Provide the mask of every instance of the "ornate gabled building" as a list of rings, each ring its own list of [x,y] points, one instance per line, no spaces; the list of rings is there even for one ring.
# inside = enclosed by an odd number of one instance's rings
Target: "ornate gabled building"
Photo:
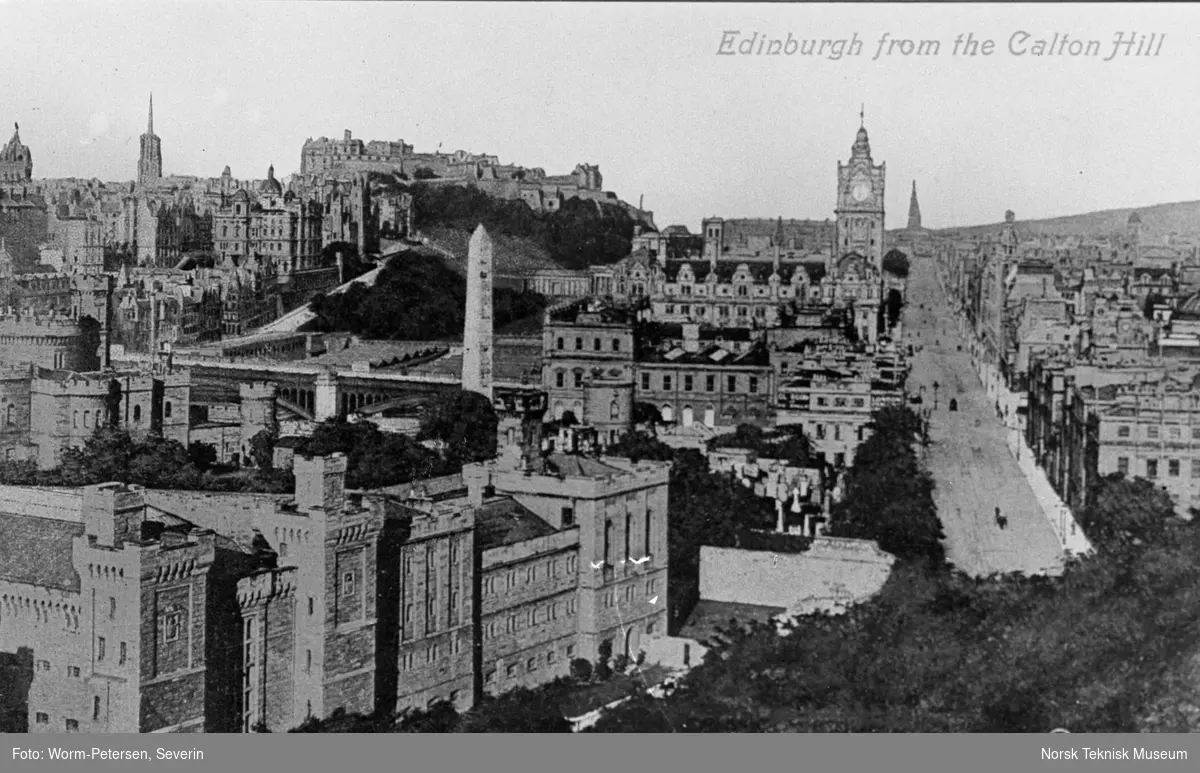
[[[321,256],[322,211],[318,202],[305,200],[291,191],[284,191],[279,181],[275,179],[273,165],[254,194],[241,187],[230,195],[222,195],[222,202],[213,215],[214,252],[222,258],[233,258],[236,262],[253,256],[282,273],[317,267]]]

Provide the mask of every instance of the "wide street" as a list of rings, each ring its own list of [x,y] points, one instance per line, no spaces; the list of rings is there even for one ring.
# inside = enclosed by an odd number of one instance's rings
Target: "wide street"
[[[967,341],[959,337],[957,320],[938,285],[933,260],[916,258],[912,262],[903,317],[903,342],[921,348],[915,355],[909,381],[911,394],[917,394],[923,384],[923,408],[933,409],[930,424],[931,444],[926,453],[926,463],[936,482],[935,501],[945,531],[948,560],[970,575],[985,576],[996,572],[1057,573],[1062,569],[1062,549],[1034,494],[1006,446],[1006,431],[972,366]],[[996,506],[1008,518],[1007,528],[1001,530],[994,519]],[[957,401],[957,412],[948,410],[952,399]],[[935,407],[934,383],[938,384]]]

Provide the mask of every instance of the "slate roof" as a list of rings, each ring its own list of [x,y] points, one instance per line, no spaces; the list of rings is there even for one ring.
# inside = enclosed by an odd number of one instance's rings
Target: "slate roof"
[[[652,364],[661,363],[677,365],[693,365],[735,367],[768,367],[770,363],[770,354],[764,346],[757,345],[742,353],[738,354],[718,345],[713,345],[696,352],[687,352],[678,347],[666,352],[658,351],[647,352],[638,359],[641,364]]]
[[[594,477],[621,474],[623,470],[593,458],[579,455],[560,453],[552,453],[544,458],[547,474],[556,474],[568,477]]]
[[[0,544],[3,548],[3,558],[0,562],[0,578],[16,583],[43,586],[73,592],[79,592],[80,579],[73,566],[73,538],[84,535],[83,523],[4,513],[0,513]]]
[[[753,621],[767,623],[776,615],[784,613],[786,609],[782,607],[773,607],[702,599],[697,604],[679,632],[678,637],[700,642],[716,638],[718,628],[728,627],[732,618],[743,624]]]
[[[555,533],[555,529],[535,513],[509,497],[502,497],[486,501],[476,511],[476,521],[475,544],[483,550],[506,546]]]

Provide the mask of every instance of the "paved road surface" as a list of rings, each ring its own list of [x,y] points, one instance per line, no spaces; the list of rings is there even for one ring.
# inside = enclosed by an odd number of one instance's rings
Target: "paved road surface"
[[[1006,432],[971,365],[966,341],[958,337],[956,319],[936,281],[932,260],[914,259],[908,285],[909,298],[903,316],[905,342],[925,348],[914,356],[910,390],[913,394],[924,384],[924,407],[933,409],[927,464],[936,482],[935,501],[945,530],[948,559],[968,574],[979,576],[999,572],[1060,572],[1062,567],[1062,549],[1034,494],[1008,450]],[[996,506],[1008,519],[1007,529],[1001,530],[995,522]],[[958,400],[958,412],[947,411],[951,398]],[[935,409],[933,383],[939,384]]]

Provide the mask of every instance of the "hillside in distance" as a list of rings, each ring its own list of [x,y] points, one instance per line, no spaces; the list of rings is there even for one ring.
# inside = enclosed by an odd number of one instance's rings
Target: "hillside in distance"
[[[1018,214],[1017,223],[1018,231],[1024,235],[1077,235],[1095,237],[1106,236],[1124,231],[1130,214],[1136,210],[1141,217],[1144,235],[1152,239],[1170,234],[1200,234],[1200,201],[1157,204],[1134,209],[1130,208],[1105,210],[1082,214],[1035,220],[1022,220]],[[943,235],[967,238],[995,233],[1002,227],[1001,222],[985,225],[937,229],[933,232]]]
[[[560,267],[541,244],[530,238],[489,231],[493,241],[495,272],[500,275],[521,276],[540,269],[555,269]],[[443,257],[452,268],[459,273],[465,275],[468,243],[473,232],[452,225],[427,227],[422,233]]]

